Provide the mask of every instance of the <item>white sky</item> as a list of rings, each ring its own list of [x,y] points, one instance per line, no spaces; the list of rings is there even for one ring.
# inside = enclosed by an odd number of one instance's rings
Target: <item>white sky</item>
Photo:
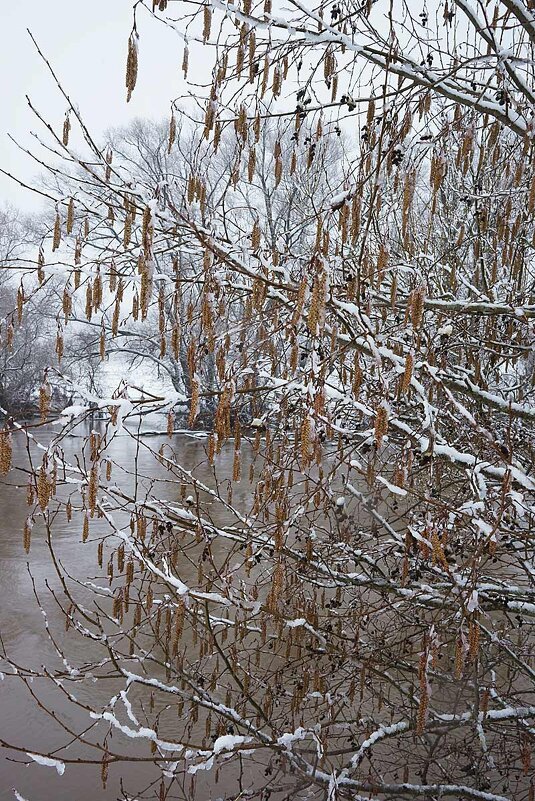
[[[138,26],[140,30],[140,67],[136,89],[130,103],[126,104],[125,67],[128,37],[132,26],[132,0],[0,0],[0,74],[2,78],[0,128],[0,166],[29,184],[40,168],[8,139],[9,133],[23,145],[35,149],[31,131],[42,132],[40,124],[27,106],[26,95],[49,122],[61,131],[66,105],[45,66],[40,59],[26,31],[30,29],[74,103],[78,105],[89,128],[96,139],[107,128],[124,124],[135,117],[168,118],[170,101],[185,91],[181,76],[182,46],[179,38],[141,9]],[[35,194],[21,188],[0,174],[0,205],[10,203],[28,211],[40,208],[42,203]]]

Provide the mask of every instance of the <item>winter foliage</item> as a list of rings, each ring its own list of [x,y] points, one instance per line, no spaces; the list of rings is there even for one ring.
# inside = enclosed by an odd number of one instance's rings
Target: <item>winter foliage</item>
[[[65,746],[52,754],[28,752],[21,743],[3,743],[60,774],[80,759],[99,764],[104,788],[112,765],[145,758],[155,777],[144,797],[195,799],[198,780],[209,775],[215,795],[221,771],[235,771],[245,798],[533,800],[535,563],[533,559],[535,376],[533,355],[535,222],[534,77],[535,12],[531,0],[451,0],[417,8],[397,0],[323,3],[137,2],[127,42],[126,93],[130,99],[143,63],[143,27],[149,14],[174,31],[183,49],[183,71],[190,95],[176,99],[165,127],[139,122],[98,144],[49,63],[42,57],[67,105],[65,122],[42,119],[53,139],[47,182],[55,205],[31,264],[20,266],[20,293],[2,325],[2,346],[8,355],[29,307],[52,280],[56,352],[46,365],[40,393],[41,418],[56,423],[49,445],[40,444],[39,429],[8,416],[0,435],[0,473],[7,481],[21,469],[12,463],[13,438],[26,438],[33,455],[28,481],[27,552],[36,527],[47,540],[62,589],[52,600],[63,609],[68,636],[56,646],[59,662],[41,673],[86,717],[85,736],[63,723]],[[93,360],[128,359],[132,369],[107,393],[78,385],[66,367],[65,343],[81,340]],[[98,579],[76,580],[54,555],[54,523],[66,513],[82,548],[93,548]],[[136,489],[126,490],[110,452],[118,436],[131,437],[162,471],[154,478],[129,465]],[[177,427],[206,432],[203,466],[210,469],[210,483],[183,461]],[[76,461],[64,457],[63,439],[98,411],[103,425],[82,438]],[[168,382],[161,393],[144,388],[138,374],[149,366]],[[4,680],[31,683],[37,674],[9,660]],[[160,438],[142,436],[139,421],[158,413]],[[211,82],[204,87],[194,73],[195,58],[211,61]],[[54,411],[52,386],[64,387],[74,402]],[[77,659],[78,639],[91,644],[92,661]],[[109,694],[86,692],[95,683]],[[70,145],[75,130],[84,146]]]

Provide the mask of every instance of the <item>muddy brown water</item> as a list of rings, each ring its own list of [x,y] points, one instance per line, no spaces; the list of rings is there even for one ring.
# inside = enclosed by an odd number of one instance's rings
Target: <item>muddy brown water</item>
[[[29,556],[24,553],[22,537],[24,522],[28,514],[25,474],[15,469],[0,484],[0,631],[4,648],[15,663],[37,669],[44,664],[57,664],[57,655],[45,631],[44,620],[35,600],[29,569],[47,612],[50,626],[62,641],[65,621],[46,587],[58,588],[59,584],[46,542],[43,523],[36,519]],[[30,763],[24,754],[0,748],[0,801],[16,798],[13,788],[27,801],[108,801],[121,797],[121,782],[132,793],[131,798],[159,777],[159,772],[144,764],[123,766],[111,765],[106,791],[102,789],[99,766],[67,765],[62,777],[52,768]],[[0,683],[0,739],[30,751],[49,752],[70,739],[41,708],[21,681],[8,675]],[[134,479],[131,473],[135,464],[142,475],[164,482],[158,487],[159,496],[178,501],[177,486],[169,481],[169,474],[144,448],[138,449],[135,440],[126,433],[114,440],[109,451],[110,457],[125,470],[114,468],[114,478],[124,491],[133,490]],[[60,513],[53,525],[54,548],[66,568],[81,581],[94,576],[97,570],[95,556],[96,543],[81,544],[81,520],[76,514],[69,523],[64,513]],[[210,485],[213,478],[205,461],[205,439],[177,434],[173,440],[173,447],[182,464],[195,470],[196,476]],[[61,692],[54,691],[49,682],[36,678],[30,686],[36,697],[63,716],[74,730],[88,724],[88,717],[71,705],[67,706]],[[200,777],[200,796],[206,800],[232,797],[240,793],[237,778],[223,771],[217,788],[210,786],[211,778]],[[28,462],[25,436],[14,435],[13,463],[23,468]],[[66,460],[73,462],[87,428],[62,442]],[[233,447],[219,455],[219,467],[232,476]],[[81,641],[71,652],[74,664],[82,662],[84,655],[91,658],[87,642]],[[93,700],[105,702],[114,694],[114,687],[105,688],[103,683],[95,687]],[[91,538],[109,532],[106,521],[94,519],[91,523]],[[250,486],[244,482],[235,492],[235,502],[246,503],[251,494]],[[39,428],[38,440],[46,446],[56,432],[52,427]],[[162,442],[170,443],[167,437],[152,436],[147,441],[156,452]],[[132,753],[147,756],[147,747],[137,749],[130,740],[127,749]],[[82,701],[89,688],[85,685],[71,688]],[[80,754],[79,746],[73,745],[73,756]],[[0,671],[9,669],[0,662]]]
[[[21,666],[39,670],[42,665],[58,666],[58,657],[45,631],[44,620],[34,597],[32,580],[47,612],[50,628],[75,666],[96,659],[96,654],[88,641],[64,633],[64,617],[55,604],[49,590],[61,589],[46,542],[43,522],[37,515],[29,555],[24,553],[22,533],[28,510],[26,499],[27,474],[15,468],[0,484],[0,632],[4,647],[13,661]],[[55,769],[28,762],[25,753],[0,749],[0,801],[15,799],[14,787],[25,801],[108,801],[124,797],[123,789],[133,801],[154,781],[159,783],[161,771],[148,764],[110,765],[107,787],[102,789],[99,765],[67,765],[63,776],[58,776]],[[0,684],[0,739],[25,749],[48,753],[68,742],[69,738],[39,706],[37,698],[53,709],[76,732],[89,725],[87,714],[66,702],[61,692],[53,688],[50,682],[37,678],[31,684],[35,699],[20,680],[7,676]],[[139,447],[135,438],[126,431],[114,438],[106,453],[114,462],[113,479],[124,492],[132,495],[136,486],[135,471],[144,478],[137,482],[138,498],[145,490],[165,500],[179,501],[179,485],[146,447]],[[99,587],[105,584],[96,563],[96,540],[109,532],[108,523],[95,517],[91,522],[91,539],[84,545],[81,541],[82,522],[80,514],[74,514],[70,523],[62,510],[52,524],[54,549],[68,573],[83,581],[96,578]],[[220,768],[217,787],[214,783],[216,770],[197,773],[195,798],[204,801],[239,798],[241,790],[263,785],[264,764],[256,765],[249,759],[240,778],[235,765]],[[144,436],[141,441],[156,453],[162,443],[173,448],[177,461],[208,486],[213,485],[214,477],[206,458],[206,438],[177,433],[171,442],[167,436]],[[82,702],[91,702],[94,708],[102,708],[124,683],[117,684],[100,680],[92,690],[87,682],[67,687]],[[91,425],[78,426],[61,444],[67,462],[74,463],[91,428],[98,430],[102,424],[96,421]],[[113,733],[113,750],[148,758],[147,742],[134,741]],[[254,488],[245,478],[233,488],[233,505],[246,512],[252,505]],[[14,436],[13,464],[24,469],[29,464],[25,436],[18,434]],[[218,476],[231,478],[233,470],[234,448],[231,443],[218,457]],[[195,585],[198,566],[182,562],[180,578]],[[58,430],[50,425],[35,430],[40,443],[47,446]],[[209,509],[216,524],[227,523],[225,511],[214,503]],[[72,756],[94,756],[96,752],[72,745]],[[162,427],[162,419],[143,423],[148,431]],[[188,786],[171,797],[190,798]],[[31,452],[38,467],[41,457],[37,448],[31,447]],[[114,511],[114,519],[121,525],[127,523],[119,511]],[[64,498],[69,488],[59,485],[58,494]],[[159,735],[173,739],[172,725],[170,730]],[[79,498],[74,490],[73,505],[79,506]],[[242,442],[245,463],[247,459],[247,444]],[[244,463],[241,475],[247,476],[247,467]],[[361,509],[361,523],[366,515]]]
[[[28,510],[26,499],[26,474],[14,468],[0,483],[0,630],[3,646],[15,663],[38,670],[42,664],[57,666],[58,658],[46,633],[43,616],[36,603],[29,570],[46,608],[51,629],[62,643],[65,638],[63,615],[55,605],[48,588],[58,588],[59,584],[46,542],[42,522],[36,519],[29,556],[24,553],[22,533]],[[58,776],[55,769],[28,762],[26,754],[0,748],[0,801],[15,800],[14,787],[25,801],[109,801],[124,797],[123,787],[132,801],[161,776],[160,771],[147,763],[111,765],[106,790],[102,788],[99,766],[67,764],[64,775]],[[35,679],[31,685],[35,699],[19,679],[8,676],[0,683],[0,739],[30,751],[50,752],[70,739],[38,705],[40,700],[59,714],[74,731],[80,731],[89,724],[87,714],[65,702],[65,698],[46,681]],[[125,432],[113,440],[107,453],[114,462],[113,480],[128,494],[134,490],[136,469],[144,477],[138,485],[138,492],[152,488],[154,495],[168,500],[179,501],[177,484],[152,453]],[[96,518],[91,521],[91,539],[85,545],[81,543],[81,518],[76,513],[70,523],[62,511],[53,524],[54,549],[67,570],[82,581],[101,573],[96,564],[96,539],[110,532],[107,523]],[[239,778],[235,764],[221,768],[216,786],[215,771],[201,771],[196,778],[196,801],[237,800],[242,789],[260,785],[264,766],[248,762]],[[171,441],[164,435],[147,437],[142,440],[156,452],[162,443],[172,445],[178,461],[209,486],[213,484],[213,473],[206,460],[206,439],[177,434]],[[101,681],[92,689],[87,682],[68,687],[82,702],[91,700],[95,708],[102,708],[120,687]],[[91,644],[69,634],[67,653],[75,665],[95,659]],[[147,758],[147,743],[137,743],[114,734],[114,750]],[[75,435],[62,441],[66,461],[74,462],[88,427],[76,429]],[[234,487],[234,505],[246,511],[252,504],[253,489],[246,479]],[[25,436],[15,434],[13,459],[16,467],[24,468],[28,462]],[[218,457],[219,476],[232,476],[234,449],[231,443]],[[182,562],[180,578],[195,585],[197,565]],[[38,429],[39,441],[46,446],[57,431],[51,425]],[[186,784],[181,792],[173,793],[172,798],[192,798]],[[225,523],[218,508],[213,505],[214,523]],[[83,754],[80,745],[73,744],[72,757]],[[160,736],[172,738],[172,727]],[[364,523],[365,513],[360,509],[360,521]],[[122,524],[119,511],[113,515]],[[0,671],[9,671],[0,661]]]

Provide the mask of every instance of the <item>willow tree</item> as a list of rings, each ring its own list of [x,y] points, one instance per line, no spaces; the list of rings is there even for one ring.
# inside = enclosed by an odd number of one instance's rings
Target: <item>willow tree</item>
[[[535,607],[530,431],[535,417],[531,341],[534,314],[533,11],[521,0],[472,5],[460,0],[414,14],[402,3],[335,4],[314,9],[292,1],[287,11],[254,5],[161,3],[137,5],[128,47],[126,86],[130,98],[142,63],[143,13],[154,13],[184,41],[184,77],[196,57],[214,62],[199,134],[213,152],[233,141],[224,191],[210,193],[206,158],[174,178],[173,193],[161,179],[136,183],[111,148],[98,148],[73,103],[56,144],[86,175],[67,196],[58,194],[54,221],[39,254],[38,277],[46,276],[50,245],[65,268],[64,321],[77,309],[100,325],[103,358],[123,316],[147,321],[155,310],[162,353],[183,344],[190,374],[189,423],[194,426],[203,396],[217,398],[213,429],[207,432],[206,457],[214,481],[205,483],[181,461],[180,442],[173,438],[173,414],[183,395],[148,396],[123,383],[112,397],[90,399],[110,416],[101,433],[91,433],[76,464],[64,463],[60,434],[51,441],[31,479],[30,516],[44,524],[53,554],[53,520],[60,506],[80,524],[81,548],[93,547],[110,587],[85,586],[95,594],[92,608],[56,559],[62,583],[62,604],[69,629],[93,644],[95,660],[82,666],[64,645],[65,661],[47,674],[90,719],[95,729],[83,738],[89,758],[61,749],[32,756],[60,769],[81,758],[100,762],[104,784],[111,765],[140,758],[111,732],[145,743],[160,797],[195,797],[196,779],[234,769],[241,793],[336,799],[462,798],[495,801],[532,799],[533,690],[532,623]],[[109,453],[119,425],[149,410],[167,414],[170,439],[160,445],[139,437],[139,446],[167,471],[140,492],[125,491]],[[273,171],[263,197],[270,202],[282,181],[301,187],[332,138],[344,143],[344,156],[296,217],[270,216],[281,228],[274,237],[267,207],[256,200],[267,122],[276,132],[268,161]],[[115,680],[107,703],[78,701],[68,682],[94,682]],[[169,126],[167,149],[180,147],[180,109],[192,117],[192,105],[175,101]],[[188,278],[155,268],[166,252],[190,259]],[[69,146],[70,124],[80,126],[89,151],[83,158]],[[10,467],[10,436],[25,436],[24,429],[2,435],[2,472]],[[87,414],[79,405],[62,415],[66,432]],[[206,363],[213,358],[219,382],[205,386]],[[10,681],[33,678],[18,666]],[[184,290],[192,301],[177,313]],[[108,325],[105,309],[118,310]]]

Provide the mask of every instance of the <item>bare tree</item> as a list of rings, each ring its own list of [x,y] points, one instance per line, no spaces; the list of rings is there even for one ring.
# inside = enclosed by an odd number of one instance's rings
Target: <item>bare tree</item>
[[[76,662],[67,641],[58,650],[65,662],[45,674],[94,723],[94,731],[75,731],[50,710],[66,733],[65,748],[31,757],[60,769],[76,761],[99,762],[104,785],[110,765],[140,758],[111,733],[147,743],[158,778],[148,796],[194,798],[197,775],[234,763],[244,793],[330,799],[462,798],[495,801],[532,799],[533,690],[532,631],[534,613],[532,427],[535,416],[531,346],[534,309],[533,14],[523,0],[471,7],[462,0],[414,15],[404,3],[352,5],[339,3],[314,11],[295,1],[280,15],[265,6],[160,3],[151,12],[216,61],[194,150],[174,168],[167,156],[183,146],[176,102],[165,144],[133,128],[133,159],[124,139],[99,149],[68,97],[70,119],[85,135],[89,153],[82,157],[69,148],[69,123],[55,136],[72,183],[58,185],[56,213],[37,268],[46,276],[49,258],[65,267],[62,315],[80,314],[99,328],[102,354],[126,324],[149,323],[163,366],[168,348],[185,355],[188,377],[179,393],[134,395],[135,379],[98,401],[109,417],[100,433],[91,432],[75,465],[64,461],[59,433],[33,468],[31,516],[42,517],[52,555],[54,518],[61,506],[80,520],[82,543],[98,537],[97,561],[110,586],[72,581],[56,558],[63,595],[57,598],[70,630],[95,648],[91,664]],[[120,424],[155,409],[172,416],[186,395],[192,427],[205,397],[216,404],[204,462],[214,471],[210,484],[183,462],[173,437],[159,448],[130,429],[138,447],[168,472],[148,480],[136,463],[130,470],[134,491],[119,486],[110,452]],[[127,91],[135,90],[142,10],[138,2],[128,48]],[[114,683],[105,703],[89,691],[82,700],[68,689],[70,681],[93,686]],[[35,674],[14,663],[7,679],[30,683]],[[69,411],[63,434],[89,413],[81,407]],[[2,470],[10,469],[10,438],[2,435]],[[210,153],[223,159],[226,171],[214,181]],[[73,739],[92,753],[72,756]],[[70,479],[57,491],[59,470]],[[78,594],[92,591],[92,606]]]
[[[37,238],[37,226],[33,220],[22,215],[14,208],[7,207],[0,212],[0,321],[3,346],[0,352],[0,414],[28,415],[37,408],[39,392],[45,367],[54,361],[54,336],[47,312],[51,282],[37,295],[35,291],[35,281],[25,276],[30,248],[34,252]]]

